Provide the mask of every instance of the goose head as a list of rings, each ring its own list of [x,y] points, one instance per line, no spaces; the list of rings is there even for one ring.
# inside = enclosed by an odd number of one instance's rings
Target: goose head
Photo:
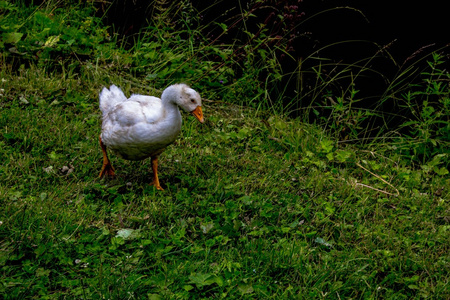
[[[161,97],[162,101],[165,102],[165,101],[174,103],[180,107],[187,112],[191,114],[196,117],[199,122],[203,123],[204,121],[201,105],[202,105],[201,100],[200,94],[185,84],[174,84],[165,89]]]

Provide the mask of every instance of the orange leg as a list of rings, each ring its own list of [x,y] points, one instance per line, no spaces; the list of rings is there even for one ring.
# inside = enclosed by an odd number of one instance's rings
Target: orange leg
[[[115,171],[112,165],[111,164],[109,159],[107,155],[107,149],[103,142],[102,141],[101,136],[100,134],[99,139],[100,144],[103,154],[103,165],[100,173],[99,178],[103,177],[105,174],[111,176],[115,176]]]
[[[159,182],[157,170],[158,166],[158,156],[152,156],[151,159],[152,168],[153,172],[153,180],[151,184],[152,185],[154,185],[157,190],[159,190],[163,191],[164,189],[161,187]]]

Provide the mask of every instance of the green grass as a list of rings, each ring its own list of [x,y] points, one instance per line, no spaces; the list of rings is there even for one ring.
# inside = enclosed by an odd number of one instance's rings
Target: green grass
[[[101,126],[96,94],[103,82],[49,75],[32,68],[16,76],[4,70],[1,75],[3,94],[1,98],[0,231],[0,293],[6,299],[33,298],[154,298],[325,298],[329,299],[350,298],[449,298],[449,179],[411,166],[386,145],[363,149],[340,145],[317,127],[267,114],[262,116],[251,109],[207,101],[204,110],[207,121],[202,125],[190,116],[184,115],[183,131],[179,139],[161,155],[160,179],[166,190],[162,193],[148,185],[151,177],[149,162],[128,162],[112,156],[119,177],[102,181],[97,178],[101,165],[101,154],[97,139]],[[130,88],[127,92],[146,92],[138,88]]]
[[[342,95],[325,94],[333,101],[331,118],[319,117],[319,125],[283,117],[278,99],[270,99],[269,93],[280,74],[274,71],[267,82],[258,82],[259,75],[278,68],[275,55],[262,46],[258,54],[272,65],[251,54],[239,62],[233,62],[230,45],[209,45],[180,37],[192,32],[185,28],[179,35],[171,31],[174,41],[168,39],[162,23],[138,37],[131,51],[118,47],[97,18],[87,18],[92,10],[68,10],[49,0],[44,8],[23,10],[6,1],[0,2],[0,13],[9,12],[0,22],[4,28],[0,70],[0,266],[0,299],[220,299],[450,299],[450,196],[448,170],[449,73],[441,69],[444,57],[434,54],[420,84],[408,85],[406,74],[401,74],[402,95],[390,88],[382,100],[396,100],[402,116],[412,111],[413,118],[402,124],[402,132],[381,133],[372,143],[357,138],[365,129],[359,126],[361,120],[379,112],[359,110],[351,105],[360,100],[353,84]],[[118,176],[113,179],[98,179],[102,158],[98,141],[101,125],[98,97],[101,88],[114,82],[127,93],[158,94],[172,81],[189,81],[204,97],[204,125],[184,113],[181,136],[160,157],[160,180],[165,191],[157,191],[150,184],[152,175],[149,161],[131,162],[110,155]],[[325,86],[339,83],[335,77],[320,83],[318,71],[314,97],[320,98]],[[71,29],[65,32],[61,23],[70,18]],[[236,79],[233,71],[241,65],[242,76]],[[52,5],[65,14],[50,14]],[[189,45],[189,52],[179,45]],[[22,27],[9,26],[19,22]]]

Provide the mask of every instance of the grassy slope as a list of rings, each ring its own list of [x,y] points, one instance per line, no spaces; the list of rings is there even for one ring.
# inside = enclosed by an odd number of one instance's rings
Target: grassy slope
[[[44,75],[35,69],[25,70],[17,77],[2,69],[0,108],[0,294],[9,299],[37,297],[136,298],[154,297],[183,298],[196,297],[295,298],[417,298],[430,296],[443,299],[449,297],[449,179],[413,169],[382,145],[375,149],[356,150],[350,147],[336,147],[336,143],[317,128],[282,118],[257,115],[252,110],[206,101],[204,111],[207,122],[202,125],[184,114],[183,131],[178,141],[161,156],[160,179],[166,190],[160,193],[147,184],[151,177],[149,162],[127,162],[113,156],[113,162],[119,175],[116,179],[102,180],[96,179],[101,166],[101,153],[97,142],[100,126],[97,92],[108,80],[86,75],[82,78]],[[146,92],[118,81],[128,92]],[[371,188],[391,193],[400,192],[397,198]]]

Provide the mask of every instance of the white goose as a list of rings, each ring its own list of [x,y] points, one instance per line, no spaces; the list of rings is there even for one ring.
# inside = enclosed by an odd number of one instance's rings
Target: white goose
[[[99,95],[101,112],[103,116],[102,129],[100,136],[100,143],[103,153],[103,165],[99,177],[106,175],[114,176],[115,172],[107,155],[107,148],[111,150],[123,158],[129,160],[141,160],[151,157],[153,176],[152,184],[159,190],[163,190],[160,185],[157,172],[158,162],[158,157],[166,147],[174,142],[181,130],[182,119],[178,106],[191,113],[202,123],[204,122],[201,106],[201,96],[194,90],[184,84],[174,84],[164,90],[160,99],[152,96],[134,95],[127,99],[122,90],[113,85],[108,89],[104,87]]]

